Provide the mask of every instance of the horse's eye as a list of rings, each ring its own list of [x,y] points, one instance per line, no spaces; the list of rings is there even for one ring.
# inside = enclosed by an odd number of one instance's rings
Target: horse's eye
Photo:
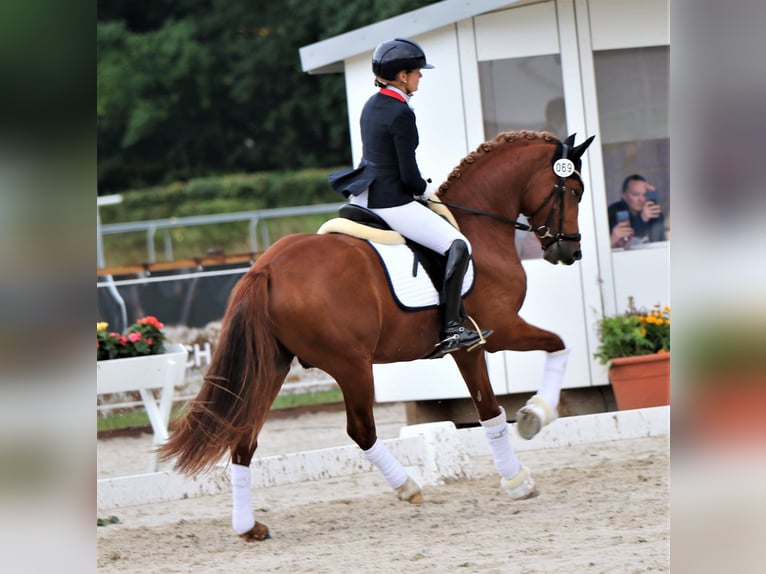
[[[580,202],[583,196],[584,192],[584,190],[579,190],[575,188],[571,188],[571,192],[573,196],[577,199],[578,202]]]

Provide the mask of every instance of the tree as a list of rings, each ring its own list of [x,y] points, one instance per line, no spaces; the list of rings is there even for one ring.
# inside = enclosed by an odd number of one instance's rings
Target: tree
[[[431,3],[423,0],[325,0],[317,3],[304,0],[278,0],[254,3],[243,0],[184,0],[138,3],[122,0],[100,0],[99,5],[98,40],[98,175],[99,193],[218,173],[341,165],[349,162],[349,135],[343,78],[340,74],[313,76],[301,72],[298,50],[301,46]]]

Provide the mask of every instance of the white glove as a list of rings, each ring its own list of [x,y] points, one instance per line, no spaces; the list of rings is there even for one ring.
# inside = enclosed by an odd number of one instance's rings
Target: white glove
[[[430,178],[426,179],[427,184],[426,188],[422,194],[418,198],[425,201],[431,198],[438,190],[438,185],[432,182]]]

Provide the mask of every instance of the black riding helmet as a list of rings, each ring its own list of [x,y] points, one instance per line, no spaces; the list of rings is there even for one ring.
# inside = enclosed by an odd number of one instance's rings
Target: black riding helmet
[[[426,63],[426,56],[420,45],[410,39],[396,38],[392,40],[385,41],[378,45],[372,56],[372,70],[375,75],[387,80],[394,80],[397,73],[402,70],[433,69],[433,65]]]

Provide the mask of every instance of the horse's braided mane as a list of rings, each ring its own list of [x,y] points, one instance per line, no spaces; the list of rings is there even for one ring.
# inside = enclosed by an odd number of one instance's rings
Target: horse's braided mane
[[[489,153],[497,147],[524,141],[542,140],[548,142],[556,143],[559,139],[553,134],[544,130],[539,132],[526,130],[514,131],[501,132],[493,139],[479,145],[477,149],[461,159],[458,165],[449,174],[447,180],[440,185],[439,192],[442,193],[449,189],[450,183],[461,178],[463,174],[463,170],[470,167],[478,158]]]

